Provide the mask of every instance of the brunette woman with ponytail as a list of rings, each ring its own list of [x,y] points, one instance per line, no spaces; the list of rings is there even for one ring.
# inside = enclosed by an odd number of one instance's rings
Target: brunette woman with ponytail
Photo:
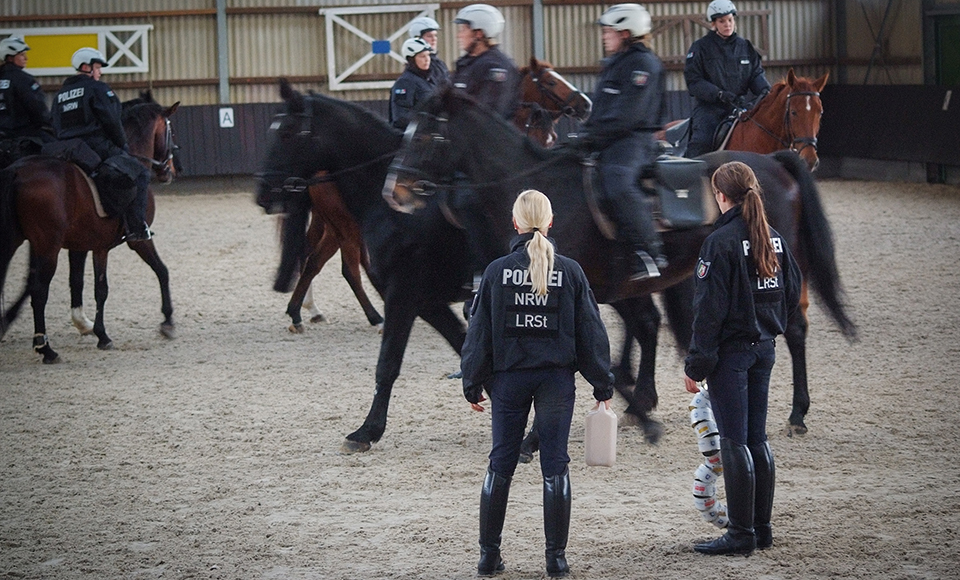
[[[477,566],[479,576],[491,576],[505,569],[500,553],[501,535],[512,477],[516,468],[531,403],[535,408],[540,439],[540,461],[542,469],[546,572],[551,578],[569,575],[565,554],[570,522],[571,494],[567,447],[575,397],[574,375],[578,370],[593,387],[594,399],[609,406],[613,381],[610,366],[608,338],[596,302],[581,267],[573,260],[555,252],[553,241],[547,237],[554,216],[549,199],[540,191],[526,190],[519,195],[513,207],[513,224],[519,235],[513,242],[511,253],[492,262],[484,272],[472,309],[461,361],[464,394],[474,410],[482,412],[485,386],[492,402],[492,448],[480,500],[480,559]]]
[[[704,241],[696,271],[693,333],[685,366],[685,385],[688,392],[698,393],[697,381],[706,380],[719,433],[729,522],[727,532],[719,539],[695,545],[695,551],[706,554],[750,554],[756,549],[770,548],[773,542],[771,517],[776,469],[765,431],[770,374],[775,361],[775,338],[785,330],[788,319],[800,302],[801,273],[784,240],[767,222],[760,187],[752,170],[742,162],[728,162],[717,169],[710,180],[722,214],[716,223],[716,230]]]

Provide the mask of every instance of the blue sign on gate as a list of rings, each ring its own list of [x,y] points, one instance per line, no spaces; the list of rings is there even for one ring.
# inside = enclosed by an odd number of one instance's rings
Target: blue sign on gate
[[[391,51],[390,45],[390,41],[386,40],[376,40],[372,42],[372,52],[375,54],[389,54]]]

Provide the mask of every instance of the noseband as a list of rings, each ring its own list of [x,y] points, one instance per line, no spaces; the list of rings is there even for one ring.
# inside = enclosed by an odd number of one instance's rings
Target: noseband
[[[791,98],[800,96],[815,97],[819,98],[820,93],[816,91],[798,91],[787,94],[785,107],[784,120],[783,124],[785,128],[787,138],[793,138],[789,141],[779,136],[755,120],[751,114],[749,117],[742,117],[743,121],[747,118],[763,131],[780,143],[784,147],[799,154],[806,148],[811,146],[816,153],[818,141],[817,137],[792,137],[793,133],[792,129],[789,104]],[[797,147],[798,143],[803,145]]]

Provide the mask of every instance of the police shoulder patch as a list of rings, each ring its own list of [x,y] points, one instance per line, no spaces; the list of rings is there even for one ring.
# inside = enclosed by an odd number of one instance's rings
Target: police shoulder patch
[[[696,271],[697,276],[699,279],[703,279],[707,276],[711,263],[712,262],[705,262],[700,258]]]
[[[639,86],[641,87],[646,85],[648,81],[650,74],[649,72],[640,70],[636,70],[632,72],[632,82],[635,86]]]
[[[694,52],[692,51],[688,53],[687,52],[686,58],[688,59],[693,58],[694,54]]]
[[[115,94],[112,90],[108,90],[106,93],[108,97],[112,97],[116,95]]]
[[[491,68],[489,72],[489,79],[496,82],[502,82],[506,81],[507,77],[507,70],[503,68]]]

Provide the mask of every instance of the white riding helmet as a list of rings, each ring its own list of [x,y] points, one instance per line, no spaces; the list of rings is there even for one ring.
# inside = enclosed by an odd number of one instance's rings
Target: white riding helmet
[[[427,42],[420,38],[411,38],[404,42],[401,48],[401,54],[406,58],[411,58],[423,52],[432,52],[432,48]]]
[[[436,30],[440,30],[440,26],[438,22],[432,18],[426,16],[422,16],[413,19],[410,23],[408,30],[410,38],[419,38],[426,32]]]
[[[107,62],[103,54],[98,50],[88,47],[84,47],[76,51],[71,58],[71,64],[75,70],[79,71],[81,66],[84,64],[89,64],[92,66],[93,63],[98,62],[103,66],[107,66]]]
[[[501,12],[496,8],[487,4],[472,4],[461,9],[457,14],[453,23],[468,25],[473,30],[482,30],[487,38],[492,39],[496,38],[503,32],[505,20]]]
[[[602,26],[608,26],[618,31],[628,30],[633,38],[641,37],[650,33],[652,29],[652,22],[650,14],[643,6],[633,3],[613,5],[600,17],[598,24]]]
[[[729,15],[737,16],[737,10],[734,4],[731,0],[713,0],[709,5],[706,14],[707,21],[712,22],[717,19]]]
[[[8,56],[14,56],[31,48],[25,43],[23,39],[13,36],[12,36],[0,42],[0,58],[5,58]]]

